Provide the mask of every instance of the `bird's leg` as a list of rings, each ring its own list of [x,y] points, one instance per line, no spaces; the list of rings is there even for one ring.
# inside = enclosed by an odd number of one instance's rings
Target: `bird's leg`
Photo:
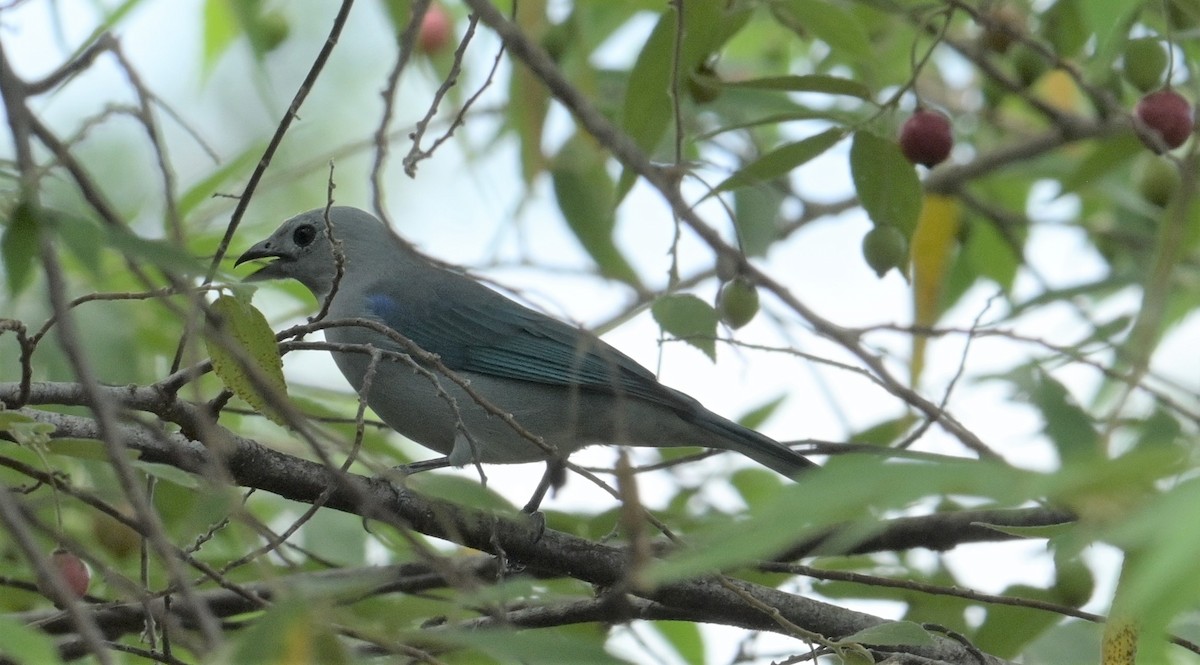
[[[548,490],[552,487],[557,490],[565,481],[565,463],[558,459],[551,459],[546,462],[546,469],[531,498],[521,510],[529,515],[534,524],[535,531],[534,542],[539,541],[544,532],[546,525],[545,515],[539,510],[540,504]]]
[[[556,490],[564,485],[566,478],[566,470],[565,461],[558,459],[551,459],[546,462],[546,469],[531,498],[521,511],[532,515],[539,512],[538,509],[548,490],[552,488]]]

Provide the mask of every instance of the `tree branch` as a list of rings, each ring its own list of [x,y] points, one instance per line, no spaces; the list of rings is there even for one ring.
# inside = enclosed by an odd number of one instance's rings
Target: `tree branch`
[[[553,530],[540,531],[531,521],[472,511],[446,502],[428,499],[384,481],[333,470],[321,464],[280,453],[224,429],[219,433],[226,440],[219,451],[177,434],[152,432],[122,424],[115,433],[128,447],[141,453],[143,461],[169,464],[194,473],[209,472],[218,465],[236,485],[258,488],[298,502],[310,503],[326,496],[326,507],[372,519],[501,556],[502,560],[538,571],[553,572],[603,587],[618,587],[627,577],[628,556],[623,548],[600,544]],[[714,577],[675,582],[635,593],[644,599],[675,609],[709,608],[708,621],[776,633],[781,629],[771,617],[743,602],[743,594],[775,609],[785,620],[834,639],[886,622],[880,618],[739,580],[728,580],[735,592]],[[91,439],[101,435],[95,420],[26,408],[20,413],[57,428],[52,436]],[[934,646],[903,649],[918,656],[955,662],[973,662],[964,647],[953,640],[939,639]],[[71,397],[70,384],[37,384],[33,386],[35,402],[48,393]],[[133,400],[152,401],[152,391],[135,387],[105,389]],[[190,408],[177,399],[171,403],[160,395],[158,405],[178,414]],[[0,398],[19,389],[17,384],[0,384]]]

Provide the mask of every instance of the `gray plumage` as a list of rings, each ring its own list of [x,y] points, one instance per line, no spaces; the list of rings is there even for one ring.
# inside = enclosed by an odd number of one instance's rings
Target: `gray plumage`
[[[592,443],[660,447],[688,445],[736,451],[790,478],[815,465],[784,445],[706,410],[697,400],[659,383],[652,373],[595,336],[526,307],[461,274],[439,267],[412,249],[369,213],[350,207],[332,207],[329,212],[332,234],[341,244],[345,268],[329,308],[327,321],[365,317],[391,328],[440,358],[449,369],[469,380],[471,388],[556,448],[563,457]],[[456,402],[459,416],[426,376],[400,361],[378,363],[366,402],[392,428],[416,442],[447,456],[452,465],[546,461],[547,455],[500,418],[487,413],[460,386],[441,376],[439,384]],[[323,303],[336,280],[335,254],[328,238],[325,209],[316,209],[289,219],[268,238],[248,249],[236,262],[267,258],[275,259],[246,280],[294,278]],[[370,345],[383,350],[403,352],[404,348],[380,332],[359,326],[327,328],[326,337],[331,343]],[[334,352],[335,362],[355,389],[361,392],[370,357],[364,353]],[[458,418],[478,445],[477,452],[460,430]]]

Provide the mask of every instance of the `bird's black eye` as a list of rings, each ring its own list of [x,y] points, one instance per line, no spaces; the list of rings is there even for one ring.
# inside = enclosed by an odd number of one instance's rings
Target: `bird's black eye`
[[[296,228],[293,233],[293,242],[300,247],[305,247],[312,243],[316,237],[317,232],[314,226],[310,224],[305,224]]]

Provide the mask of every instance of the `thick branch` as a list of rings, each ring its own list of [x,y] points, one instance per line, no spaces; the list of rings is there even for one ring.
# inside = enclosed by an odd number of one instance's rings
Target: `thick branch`
[[[210,472],[218,463],[234,483],[271,492],[288,499],[310,503],[325,495],[327,507],[379,520],[504,557],[507,561],[539,571],[551,571],[604,587],[619,587],[627,578],[627,553],[621,548],[604,545],[551,530],[541,533],[531,522],[470,511],[446,502],[430,500],[381,480],[335,471],[322,465],[275,451],[226,430],[219,454],[179,434],[166,434],[123,425],[118,434],[147,461],[169,464],[191,472]],[[744,602],[741,595],[714,578],[700,578],[665,585],[636,594],[666,607],[692,611],[702,607],[712,622],[774,632],[781,631],[776,620]],[[779,611],[781,618],[835,639],[884,622],[880,618],[733,579],[735,590]],[[94,438],[100,433],[91,419],[26,408],[21,413],[56,426],[55,437]],[[918,656],[955,662],[974,662],[964,647],[949,640],[940,640],[935,646],[911,650]],[[71,398],[70,384],[33,384],[34,402],[50,393]],[[107,389],[133,400],[150,400],[155,391],[133,387]],[[15,384],[0,384],[0,400],[19,387]],[[176,401],[171,408],[175,414],[187,414],[191,407]]]

